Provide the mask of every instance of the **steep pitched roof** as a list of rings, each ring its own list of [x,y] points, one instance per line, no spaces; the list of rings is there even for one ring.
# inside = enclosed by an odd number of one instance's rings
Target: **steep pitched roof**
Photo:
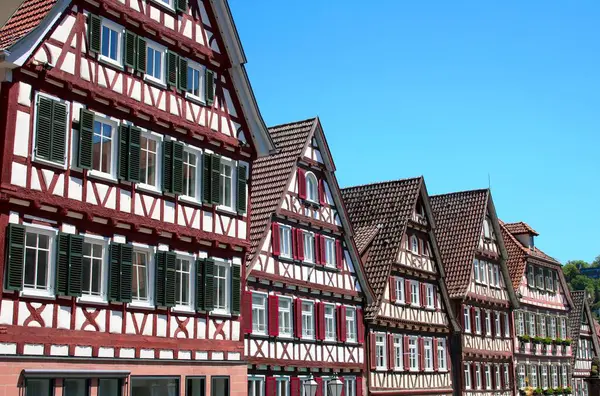
[[[538,235],[540,235],[532,228],[526,223],[521,221],[522,222],[509,223],[505,223],[505,227],[510,233],[514,235],[521,234],[528,234],[530,233],[537,236]]]
[[[0,30],[0,50],[8,49],[19,40],[24,37],[37,27],[40,23],[48,14],[58,0],[24,0],[20,6],[8,20]]]
[[[578,341],[580,337],[581,325],[585,314],[587,317],[589,326],[592,334],[593,344],[595,351],[594,355],[597,356],[600,351],[598,337],[596,330],[596,326],[597,324],[593,316],[590,308],[586,290],[582,291],[572,291],[571,296],[573,303],[573,307],[569,314],[569,319],[570,333],[573,341],[572,344],[572,356],[573,364],[577,355]]]

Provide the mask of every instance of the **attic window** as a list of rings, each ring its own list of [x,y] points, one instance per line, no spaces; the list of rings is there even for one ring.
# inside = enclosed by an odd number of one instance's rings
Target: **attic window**
[[[534,243],[534,236],[535,235],[531,234],[529,236],[529,248],[533,250],[535,248]]]
[[[484,222],[484,237],[488,239],[493,239],[493,229],[491,219],[488,217],[487,216]]]
[[[318,202],[318,182],[316,177],[313,173],[309,172],[306,175],[306,184],[307,200],[314,202]]]

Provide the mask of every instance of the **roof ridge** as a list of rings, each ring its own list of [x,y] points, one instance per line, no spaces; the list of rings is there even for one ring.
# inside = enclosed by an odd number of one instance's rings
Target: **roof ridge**
[[[421,175],[421,176],[405,178],[383,181],[376,182],[357,185],[341,188],[341,190],[349,190],[351,189],[365,187],[370,186],[374,186],[384,184],[389,184],[403,182],[415,180],[422,179],[425,177]]]
[[[281,124],[278,124],[271,126],[266,127],[270,130],[272,129],[276,129],[284,127],[307,122],[316,122],[318,118],[317,116],[316,116],[305,119]]]
[[[491,190],[488,188],[480,188],[482,189],[464,190],[454,192],[450,192],[441,194],[437,194],[429,195],[430,198],[435,197],[440,197],[444,196],[460,194],[464,193],[483,192],[488,192]]]

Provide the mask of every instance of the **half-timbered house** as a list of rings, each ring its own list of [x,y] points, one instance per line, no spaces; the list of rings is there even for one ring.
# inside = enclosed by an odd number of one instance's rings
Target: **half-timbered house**
[[[500,223],[504,242],[508,255],[508,266],[514,288],[519,299],[519,309],[514,311],[515,334],[514,341],[514,361],[517,390],[528,387],[546,389],[566,388],[570,386],[572,351],[571,343],[572,338],[568,323],[568,315],[573,305],[567,285],[563,275],[560,263],[535,246],[535,237],[538,233],[524,222],[512,223]]]
[[[304,382],[315,380],[318,386],[317,396],[328,396],[328,383],[336,377],[344,382],[345,396],[363,395],[365,353],[363,317],[363,303],[371,299],[334,173],[335,167],[319,119],[315,118],[269,128],[270,133],[277,147],[277,153],[257,161],[252,172],[253,189],[251,194],[252,220],[250,236],[252,242],[248,269],[247,290],[244,297],[245,333],[245,353],[249,366],[248,388],[249,396],[302,396]]]
[[[0,30],[0,128],[2,132],[0,180],[0,230],[3,286],[0,305],[0,364],[5,395],[152,395],[244,395],[247,368],[244,362],[240,312],[246,253],[249,247],[248,178],[254,158],[271,150],[273,146],[258,110],[244,67],[245,60],[226,0],[25,0]]]
[[[572,387],[573,395],[578,396],[589,396],[588,382],[585,379],[590,377],[592,368],[592,359],[599,356],[600,348],[598,337],[595,330],[595,325],[596,321],[592,314],[589,298],[586,291],[572,291],[571,296],[573,303],[573,308],[569,314],[569,325],[571,330],[572,342]]]
[[[368,279],[375,295],[374,301],[366,307],[365,314],[368,330],[369,355],[367,361],[369,370],[368,387],[370,395],[448,395],[458,391],[453,384],[450,354],[450,334],[459,329],[451,308],[444,280],[445,275],[434,232],[435,225],[423,177],[346,188],[341,191],[355,232],[355,238]]]
[[[518,304],[506,263],[507,256],[490,190],[483,189],[432,196],[430,200],[436,224],[436,234],[442,259],[446,273],[445,279],[456,317],[461,321],[462,334],[458,335],[454,347],[455,384],[461,389],[463,395],[514,395],[512,376],[513,337],[512,332],[512,309]]]

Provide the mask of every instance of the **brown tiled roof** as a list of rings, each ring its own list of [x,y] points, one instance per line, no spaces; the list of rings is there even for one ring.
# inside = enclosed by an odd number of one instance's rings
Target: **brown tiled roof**
[[[530,227],[527,223],[523,222],[518,222],[514,223],[505,223],[505,226],[508,231],[514,235],[521,234],[530,234],[539,235],[534,229]]]
[[[449,296],[453,298],[463,297],[471,280],[472,264],[481,234],[484,219],[486,214],[489,190],[483,189],[439,195],[430,197],[430,202],[436,225],[436,236],[446,275],[446,280]]]
[[[372,241],[377,234],[379,230],[379,225],[369,225],[355,229],[355,234],[354,238],[358,251],[362,254]]]
[[[577,355],[578,341],[579,340],[581,327],[584,315],[587,315],[589,325],[592,332],[593,343],[595,350],[595,356],[598,352],[598,337],[596,333],[596,326],[597,324],[591,312],[587,298],[587,291],[572,291],[571,296],[573,303],[572,309],[569,313],[569,320],[570,332],[573,342],[571,343],[573,364]]]
[[[54,5],[56,4],[57,0],[24,0],[23,2],[2,28],[0,28],[0,49],[7,49],[36,28],[47,15]]]
[[[384,292],[391,269],[391,265],[396,261],[401,246],[401,242],[408,221],[416,204],[423,181],[422,177],[385,182],[346,188],[341,190],[345,205],[353,227],[357,233],[356,238],[362,241],[369,239],[365,236],[375,227],[380,226],[379,230],[372,240],[368,256],[363,264],[369,282],[374,293],[374,301],[366,309],[366,316],[372,318],[376,316],[381,298]]]
[[[250,196],[251,206],[251,220],[250,237],[251,245],[248,263],[250,263],[260,244],[271,216],[277,209],[283,197],[294,168],[307,143],[309,137],[318,122],[317,117],[305,120],[276,126],[269,128],[269,132],[277,149],[277,153],[256,160],[253,165],[251,175],[251,184],[252,188]]]

